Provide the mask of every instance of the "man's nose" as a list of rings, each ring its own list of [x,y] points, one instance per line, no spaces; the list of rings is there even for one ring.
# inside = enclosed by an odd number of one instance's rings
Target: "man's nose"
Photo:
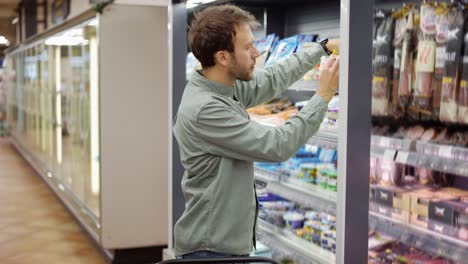
[[[254,49],[253,58],[256,58],[260,56],[261,55],[257,48],[255,46]]]

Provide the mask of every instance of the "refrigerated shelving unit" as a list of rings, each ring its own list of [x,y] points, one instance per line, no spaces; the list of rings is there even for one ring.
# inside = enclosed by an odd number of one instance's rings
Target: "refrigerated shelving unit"
[[[419,140],[412,140],[408,138],[376,135],[371,135],[371,156],[383,160],[391,161],[396,163],[413,167],[420,167],[440,172],[449,174],[456,178],[455,182],[455,186],[468,190],[468,182],[465,177],[468,177],[468,167],[467,165],[468,149],[460,147],[430,143]],[[371,200],[370,205],[371,210],[369,213],[369,229],[384,234],[389,235],[410,246],[413,246],[426,252],[434,254],[436,256],[442,256],[458,263],[466,263],[468,256],[468,242],[447,235],[403,221],[393,218],[381,213],[378,209],[383,207],[375,201]],[[406,1],[375,0],[375,7],[388,10],[400,8],[403,4],[414,3],[419,4],[423,2],[414,0]],[[385,118],[376,120],[378,125],[395,125],[395,122]],[[440,126],[446,125],[442,123],[433,122],[432,125],[436,124]],[[415,125],[421,124],[413,120],[410,124]],[[449,124],[453,128],[455,124]]]
[[[299,183],[280,174],[255,168],[256,181],[266,186],[268,191],[282,196],[301,205],[318,208],[337,216],[337,251],[336,255],[294,235],[259,219],[257,230],[259,241],[272,248],[275,253],[294,260],[298,263],[365,263],[367,259],[367,229],[369,190],[368,174],[369,170],[370,128],[370,88],[371,83],[372,1],[362,1],[357,5],[348,0],[337,1],[301,0],[282,1],[278,0],[253,0],[249,1],[233,0],[222,0],[218,1],[192,1],[200,3],[187,10],[184,1],[173,1],[174,44],[173,49],[173,115],[177,110],[185,84],[185,60],[188,49],[185,28],[193,13],[210,5],[226,3],[231,3],[251,11],[263,25],[254,34],[264,34],[277,33],[281,38],[300,33],[317,33],[323,37],[341,37],[340,99],[340,129],[339,134],[321,131],[309,140],[309,144],[330,148],[338,148],[338,192],[332,192],[310,185]],[[171,201],[172,215],[171,229],[185,208],[180,184],[183,173],[177,142],[173,141],[173,176],[171,180],[173,193]],[[285,92],[296,101],[308,99],[315,93],[317,82],[297,82]],[[168,246],[172,247],[171,239]]]
[[[122,4],[115,1],[99,13],[92,8],[7,50],[6,70],[8,93],[8,121],[12,143],[39,174],[111,262],[116,263],[146,263],[161,260],[162,250],[167,244],[168,179],[170,174],[170,100],[171,84],[169,55],[171,30],[168,26],[170,1],[138,1]]]

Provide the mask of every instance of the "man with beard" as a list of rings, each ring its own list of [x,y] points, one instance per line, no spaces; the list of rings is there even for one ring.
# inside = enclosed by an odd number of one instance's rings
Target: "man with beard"
[[[321,56],[331,54],[330,50],[338,49],[339,40],[317,43],[305,51],[292,55],[287,59],[265,70],[255,70],[256,58],[260,55],[254,44],[254,39],[251,29],[258,23],[251,14],[237,7],[230,5],[210,7],[195,15],[189,31],[189,44],[196,58],[201,62],[202,70],[196,73],[186,86],[178,112],[174,120],[173,131],[180,147],[181,158],[185,171],[181,185],[186,202],[185,211],[174,227],[175,253],[179,258],[192,259],[248,256],[255,246],[255,230],[258,208],[254,184],[254,161],[279,162],[289,159],[318,130],[327,109],[327,104],[336,92],[338,85],[339,59],[335,56],[331,56],[320,77],[318,91],[296,116],[291,117],[282,127],[267,127],[249,119],[246,109],[267,101],[284,91],[318,63]]]

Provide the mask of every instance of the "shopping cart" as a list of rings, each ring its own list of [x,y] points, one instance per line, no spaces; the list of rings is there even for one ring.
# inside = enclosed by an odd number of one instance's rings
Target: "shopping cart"
[[[228,258],[206,259],[180,259],[168,260],[157,263],[158,264],[186,264],[217,263],[231,263],[229,264],[237,263],[265,263],[278,264],[280,263],[276,261],[269,258],[261,257],[242,257],[238,258]]]

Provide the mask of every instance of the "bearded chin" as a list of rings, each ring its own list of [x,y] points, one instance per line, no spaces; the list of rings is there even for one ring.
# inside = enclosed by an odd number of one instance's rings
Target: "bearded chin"
[[[237,80],[244,81],[248,81],[252,80],[252,76],[250,72],[250,70],[246,71],[242,71],[240,66],[238,64],[236,59],[234,59],[229,69],[230,75],[234,77]]]

